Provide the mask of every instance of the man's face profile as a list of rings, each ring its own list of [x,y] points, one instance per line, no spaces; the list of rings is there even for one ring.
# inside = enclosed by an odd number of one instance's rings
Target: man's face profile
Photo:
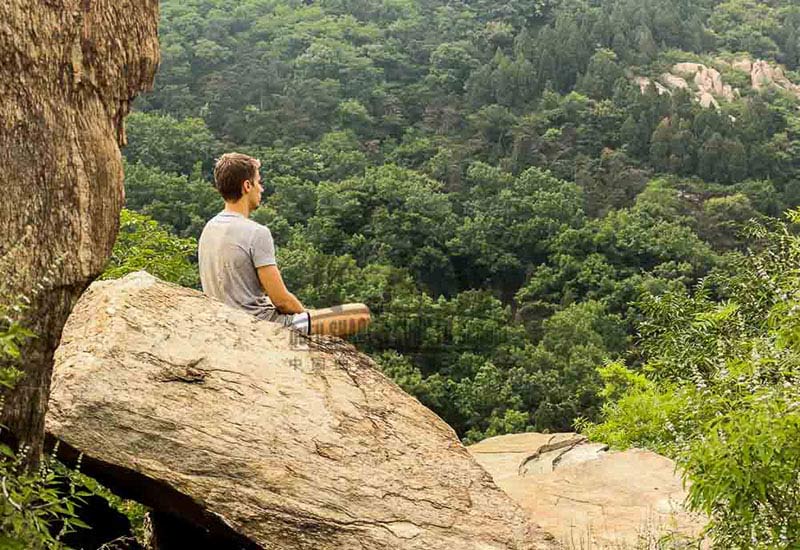
[[[254,178],[251,180],[246,180],[243,184],[243,195],[247,197],[247,200],[250,210],[255,210],[260,205],[264,189],[261,183],[261,176],[258,170],[256,170]]]

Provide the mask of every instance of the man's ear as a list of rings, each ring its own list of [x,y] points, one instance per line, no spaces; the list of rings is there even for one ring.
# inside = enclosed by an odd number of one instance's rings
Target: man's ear
[[[248,194],[252,187],[252,182],[249,180],[245,180],[242,185],[243,193],[244,194]]]

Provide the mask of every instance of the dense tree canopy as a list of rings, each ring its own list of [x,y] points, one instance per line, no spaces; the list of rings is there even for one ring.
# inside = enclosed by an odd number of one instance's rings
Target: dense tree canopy
[[[752,90],[748,78],[716,61],[737,54],[784,64],[789,72],[798,67],[799,10],[788,2],[653,0],[469,2],[382,0],[377,2],[244,0],[164,1],[161,30],[163,63],[154,92],[142,98],[128,124],[127,207],[155,221],[128,216],[118,249],[139,258],[115,260],[117,270],[142,264],[142,250],[157,250],[173,258],[166,270],[185,284],[196,284],[176,262],[187,242],[160,232],[153,222],[183,238],[197,238],[205,221],[222,206],[210,182],[213,158],[224,150],[239,150],[261,158],[268,197],[254,218],[271,227],[289,286],[310,305],[363,299],[376,311],[375,329],[361,341],[393,374],[471,439],[508,429],[568,429],[577,416],[592,418],[601,402],[595,365],[638,352],[631,339],[641,314],[635,304],[641,295],[690,288],[732,252],[750,245],[739,233],[750,219],[776,215],[800,202],[800,119],[795,98],[778,90]],[[652,86],[641,90],[633,76],[654,76],[679,60],[718,66],[727,80],[740,88],[740,99],[704,109],[688,92],[660,93]],[[507,389],[480,403],[474,397],[490,378]],[[459,318],[476,326],[469,344],[456,340]],[[563,333],[563,319],[590,332]],[[611,339],[599,326],[612,326],[624,337]]]

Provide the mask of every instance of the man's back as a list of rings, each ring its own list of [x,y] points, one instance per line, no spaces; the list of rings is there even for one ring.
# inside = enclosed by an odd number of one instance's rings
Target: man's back
[[[259,206],[264,189],[259,171],[260,163],[257,159],[238,153],[226,153],[217,160],[214,169],[214,184],[225,202],[225,209],[207,223],[200,237],[198,253],[200,276],[204,293],[225,303],[242,309],[259,318],[280,324],[306,334],[324,334],[344,336],[366,327],[370,320],[369,308],[363,304],[346,304],[329,308],[308,310],[286,287],[276,263],[273,239],[268,228],[248,219],[249,215]]]
[[[276,265],[273,240],[268,228],[233,212],[223,211],[209,221],[204,228],[199,241],[198,256],[200,277],[204,293],[230,305],[241,308],[262,319],[273,320],[278,313],[271,301],[264,293],[258,275],[257,268],[270,265]]]

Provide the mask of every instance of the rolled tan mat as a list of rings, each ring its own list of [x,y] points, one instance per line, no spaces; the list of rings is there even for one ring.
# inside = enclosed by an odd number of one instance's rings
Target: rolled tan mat
[[[350,303],[319,309],[309,310],[311,325],[311,334],[326,334],[340,336],[350,335],[363,330],[369,325],[371,317],[369,308],[365,304],[357,303]]]

